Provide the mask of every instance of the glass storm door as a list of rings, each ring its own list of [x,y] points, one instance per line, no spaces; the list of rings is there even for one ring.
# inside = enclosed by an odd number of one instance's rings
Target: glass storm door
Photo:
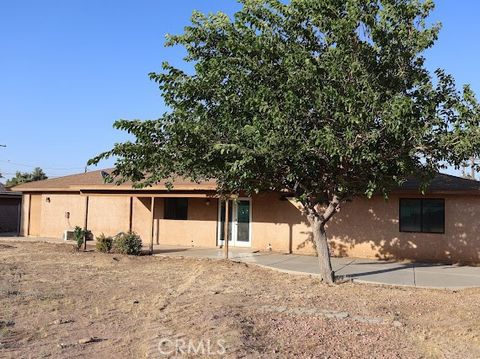
[[[247,198],[242,198],[235,201],[229,200],[229,241],[230,245],[240,247],[249,247],[251,244],[251,201]],[[223,246],[224,236],[225,210],[225,201],[220,201],[218,224],[219,244]]]

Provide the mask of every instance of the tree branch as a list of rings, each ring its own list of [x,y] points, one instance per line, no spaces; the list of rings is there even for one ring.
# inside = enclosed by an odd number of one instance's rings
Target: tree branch
[[[338,210],[340,204],[340,200],[338,196],[337,195],[333,195],[333,197],[324,213],[320,216],[322,223],[323,224],[327,223],[335,214]]]

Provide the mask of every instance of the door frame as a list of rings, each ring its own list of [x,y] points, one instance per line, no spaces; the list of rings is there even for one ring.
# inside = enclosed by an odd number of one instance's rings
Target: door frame
[[[232,226],[231,231],[232,235],[228,246],[239,247],[251,247],[252,239],[252,199],[249,197],[240,197],[232,200],[232,205],[230,209],[232,212]],[[238,229],[238,206],[237,201],[247,201],[249,204],[249,235],[248,242],[237,241]],[[220,239],[220,235],[222,230],[223,225],[221,221],[221,206],[222,200],[218,198],[217,227],[217,245],[222,246],[224,245],[224,240]]]

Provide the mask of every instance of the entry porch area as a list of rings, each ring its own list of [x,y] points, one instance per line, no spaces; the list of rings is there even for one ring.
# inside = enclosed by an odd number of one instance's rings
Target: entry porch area
[[[133,231],[140,236],[145,245],[178,245],[192,247],[206,247],[215,248],[224,244],[225,217],[228,216],[229,242],[232,247],[251,247],[252,237],[252,198],[240,198],[228,201],[228,206],[211,191],[171,191],[145,190],[113,191],[83,190],[77,194],[43,193],[45,194],[30,193],[24,195],[23,210],[25,214],[21,234],[28,237],[64,238],[66,231],[71,231],[77,226],[87,229],[96,237],[100,235],[113,236],[121,232]]]

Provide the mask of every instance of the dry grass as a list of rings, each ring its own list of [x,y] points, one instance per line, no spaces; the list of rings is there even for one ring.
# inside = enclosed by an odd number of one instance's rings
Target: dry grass
[[[264,356],[411,358],[421,357],[480,358],[480,290],[468,290],[455,292],[345,284],[328,287],[311,278],[292,276],[242,264],[221,261],[150,257],[131,257],[92,253],[73,253],[69,246],[41,243],[23,243],[19,242],[0,242],[0,357],[158,357],[160,338],[178,339],[198,345],[210,342],[213,354],[220,348],[217,341],[221,340],[228,357],[253,357]],[[80,344],[79,339],[95,337],[93,342]]]

